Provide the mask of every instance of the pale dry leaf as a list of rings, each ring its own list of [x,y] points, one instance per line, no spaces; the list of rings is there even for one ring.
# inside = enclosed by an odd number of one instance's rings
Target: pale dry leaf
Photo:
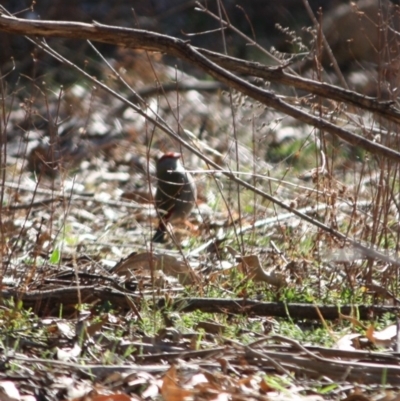
[[[178,383],[178,379],[175,365],[172,365],[170,369],[168,370],[163,378],[162,384],[161,391],[164,401],[182,401],[189,397],[193,395],[193,391],[188,390],[181,387]]]
[[[213,401],[228,401],[232,399],[232,394],[230,394],[225,392],[221,392],[217,394],[216,395],[214,398],[210,398],[209,401],[215,400]],[[239,399],[235,397],[236,401],[237,400]],[[247,397],[246,398],[247,400]]]
[[[354,392],[346,397],[343,401],[372,401],[372,399],[366,395],[362,393],[362,391],[361,390],[356,388]]]
[[[76,334],[73,328],[69,324],[62,322],[56,322],[56,326],[60,334],[61,334],[67,338],[69,339],[73,339],[74,338]]]
[[[20,401],[21,399],[20,394],[14,383],[11,381],[0,381],[0,399],[3,401]]]
[[[88,337],[92,337],[95,333],[101,330],[103,326],[107,323],[109,323],[108,316],[109,315],[103,315],[102,317],[101,315],[101,320],[91,324],[86,327],[85,333],[86,333]]]
[[[186,385],[191,387],[195,387],[199,385],[204,383],[208,383],[208,381],[204,373],[199,372],[201,373],[194,374],[186,384]]]
[[[115,385],[116,382],[120,382],[123,381],[123,376],[121,372],[112,372],[106,377],[102,380],[102,384],[105,385]]]
[[[37,398],[35,396],[31,395],[22,395],[20,399],[22,401],[37,401]]]
[[[101,394],[94,397],[93,397],[91,401],[132,401],[132,398],[126,394],[120,393],[114,393],[116,394],[101,395]]]
[[[249,277],[251,277],[254,281],[259,282],[265,282],[271,285],[278,287],[282,287],[286,285],[286,277],[282,274],[273,272],[268,274],[262,267],[258,255],[249,255],[243,257],[238,267],[248,272]]]
[[[370,342],[371,341],[374,344],[378,346],[386,347],[390,347],[394,339],[396,338],[397,334],[397,326],[395,325],[391,325],[380,331],[375,331],[373,325],[372,325],[367,329],[366,334],[366,336]]]
[[[150,383],[147,388],[141,393],[142,399],[155,399],[159,394],[160,390],[158,386],[154,383]]]
[[[361,336],[360,334],[354,333],[350,333],[352,334],[347,334],[342,337],[335,343],[334,348],[341,350],[346,350],[350,351],[354,350],[359,349],[359,343],[356,339],[360,338]]]
[[[245,387],[252,389],[257,390],[260,382],[260,378],[253,375],[249,375],[239,379],[237,382],[237,385]]]
[[[79,400],[87,394],[91,393],[93,390],[93,385],[86,381],[77,381],[69,377],[63,377],[60,381],[66,391],[68,396],[67,400],[75,400],[75,399]]]
[[[101,394],[95,390],[81,397],[75,398],[70,398],[63,401],[83,401],[81,400],[88,401],[133,401],[134,399],[124,393],[117,393]]]
[[[151,269],[156,270],[160,270],[166,274],[177,278],[182,285],[188,285],[193,284],[197,281],[199,281],[197,275],[187,262],[179,260],[175,257],[170,255],[152,253],[147,252],[137,254],[133,253],[121,261],[114,267],[113,272],[121,276],[125,275],[127,278],[131,278],[137,270],[146,270],[151,271]]]
[[[393,391],[391,391],[387,390],[384,395],[384,396],[375,400],[376,401],[400,401],[400,393],[396,393]]]
[[[128,394],[119,393],[116,393],[112,394],[102,394],[86,395],[84,398],[85,401],[132,401],[132,398],[127,395]],[[77,398],[79,399],[67,400],[70,401],[82,401],[82,398]]]
[[[75,343],[73,347],[74,348],[69,348],[63,349],[57,348],[57,353],[56,351],[57,358],[58,360],[63,361],[67,361],[71,359],[75,358],[80,355],[82,350],[78,343]]]

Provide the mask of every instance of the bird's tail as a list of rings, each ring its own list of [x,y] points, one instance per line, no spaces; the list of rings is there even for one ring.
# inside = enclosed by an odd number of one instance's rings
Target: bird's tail
[[[153,237],[152,242],[157,243],[161,243],[165,242],[165,232],[166,232],[164,224],[161,228],[161,224],[157,229],[154,236]]]

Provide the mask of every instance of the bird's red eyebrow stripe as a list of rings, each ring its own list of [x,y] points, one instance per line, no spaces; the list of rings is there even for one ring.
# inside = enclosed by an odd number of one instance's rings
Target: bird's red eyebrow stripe
[[[181,157],[181,154],[176,152],[168,152],[161,156],[160,160],[163,159],[168,158],[172,158],[177,159]]]

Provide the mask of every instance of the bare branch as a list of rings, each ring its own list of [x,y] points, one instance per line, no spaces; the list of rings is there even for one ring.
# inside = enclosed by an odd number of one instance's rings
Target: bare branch
[[[203,55],[201,51],[195,48],[188,42],[165,35],[148,31],[110,26],[97,23],[92,24],[68,22],[27,20],[1,15],[0,20],[0,30],[11,33],[31,36],[60,37],[79,39],[87,39],[99,42],[166,53],[182,59],[196,66],[223,83],[254,99],[267,106],[291,116],[307,124],[314,126],[340,138],[354,146],[358,146],[374,154],[385,157],[400,162],[400,153],[396,151],[339,127],[324,119],[316,117],[289,104],[272,92],[258,87],[233,74]],[[400,121],[400,112],[394,108],[398,123]],[[307,83],[309,88],[312,81],[307,82],[303,80],[303,85]],[[349,100],[352,92],[347,91]],[[381,109],[388,108],[387,102]],[[290,78],[294,82],[296,77]],[[291,76],[286,75],[287,79]],[[331,91],[337,94],[337,91]]]

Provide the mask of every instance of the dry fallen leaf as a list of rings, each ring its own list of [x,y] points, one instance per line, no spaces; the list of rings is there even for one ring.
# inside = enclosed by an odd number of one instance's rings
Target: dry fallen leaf
[[[383,396],[377,399],[374,400],[377,401],[400,401],[400,393],[397,393],[397,394],[393,391],[386,390]]]
[[[338,340],[334,346],[334,348],[341,350],[346,350],[350,351],[353,350],[360,349],[359,343],[358,340],[361,336],[360,334],[356,333],[350,333],[352,334],[347,334],[342,337]]]
[[[122,393],[104,394],[100,394],[94,391],[93,394],[88,394],[82,397],[71,399],[63,400],[66,401],[131,401],[134,399],[132,398],[126,394]]]
[[[241,257],[241,261],[238,265],[234,266],[227,262],[221,263],[220,269],[216,272],[212,273],[209,277],[210,281],[213,281],[217,278],[222,274],[228,274],[232,269],[236,269],[240,271],[245,273],[246,277],[253,280],[257,282],[265,282],[271,285],[278,287],[282,287],[286,285],[286,277],[282,274],[273,272],[267,273],[262,267],[258,255],[250,255],[248,256]]]
[[[82,350],[78,343],[75,343],[73,347],[71,348],[64,348],[64,349],[56,347],[56,352],[57,360],[64,361],[68,361],[71,359],[75,358],[81,354]]]
[[[164,401],[183,401],[185,398],[193,395],[193,391],[187,390],[178,385],[178,379],[175,365],[172,365],[170,369],[166,373],[164,377],[162,382],[161,393],[163,397]]]
[[[265,272],[261,265],[260,258],[256,255],[248,255],[250,256],[245,256],[241,258],[241,263],[238,265],[247,271],[249,276],[255,281],[261,282],[265,282],[271,285],[278,287],[282,287],[286,285],[286,279],[284,275],[279,273],[274,272],[270,273]]]
[[[366,332],[366,337],[367,337],[369,341],[378,346],[389,347],[390,347],[397,334],[397,329],[396,325],[391,325],[387,327],[381,331],[375,331],[373,325],[370,325]]]
[[[118,263],[114,268],[112,272],[121,276],[125,275],[128,279],[134,276],[135,271],[146,270],[150,272],[152,270],[161,270],[164,274],[176,277],[182,285],[189,285],[199,281],[197,276],[193,269],[189,266],[187,262],[178,260],[175,256],[145,252],[140,254],[133,253]]]
[[[3,401],[20,401],[21,399],[19,392],[15,385],[12,381],[0,381],[0,399]]]
[[[360,390],[356,390],[355,392],[346,397],[343,401],[371,401],[371,397],[370,399],[367,395],[362,394]]]
[[[92,337],[93,335],[101,330],[106,323],[109,323],[108,316],[107,314],[101,316],[100,321],[95,322],[90,324],[85,327],[85,333],[88,337]]]

